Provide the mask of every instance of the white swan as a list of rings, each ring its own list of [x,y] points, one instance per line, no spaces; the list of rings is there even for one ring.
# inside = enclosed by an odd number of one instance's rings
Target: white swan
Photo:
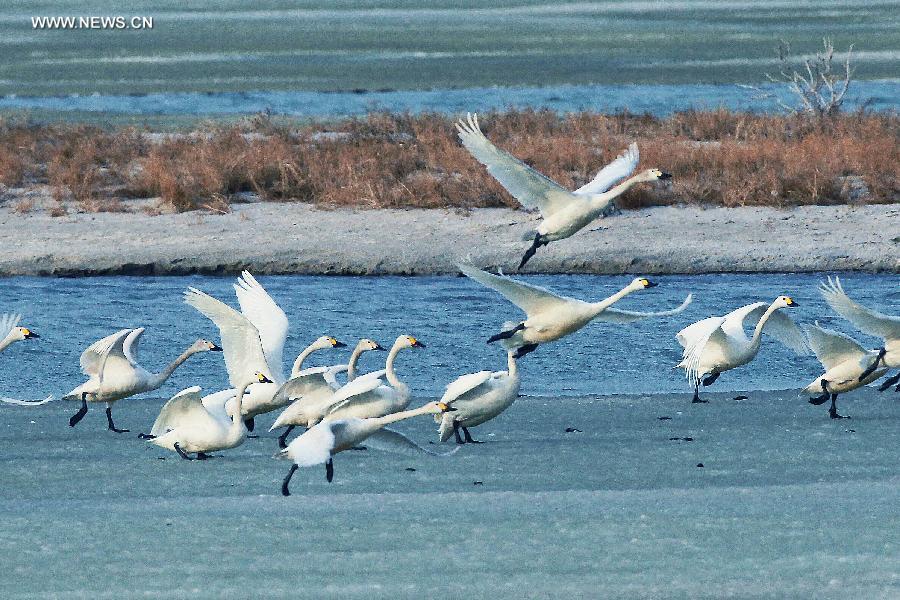
[[[363,338],[359,341],[353,351],[347,364],[313,369],[307,374],[301,373],[281,386],[275,397],[276,401],[283,397],[293,400],[276,419],[269,431],[282,427],[288,427],[278,438],[280,448],[286,447],[286,438],[296,426],[311,427],[320,421],[324,417],[334,401],[334,393],[341,387],[335,378],[338,372],[347,371],[348,384],[356,378],[356,365],[363,352],[385,349],[375,341]]]
[[[558,295],[544,288],[517,281],[504,276],[494,275],[465,264],[461,264],[457,267],[468,277],[500,293],[526,313],[527,318],[518,324],[508,323],[504,325],[504,331],[489,338],[488,344],[501,339],[507,349],[516,349],[515,358],[520,358],[532,351],[540,344],[554,341],[580,329],[595,319],[615,323],[628,323],[647,318],[670,316],[681,312],[692,302],[692,294],[688,295],[683,303],[675,309],[659,312],[639,312],[616,309],[611,306],[632,292],[657,286],[645,278],[634,279],[628,286],[604,300],[591,303]]]
[[[849,418],[837,413],[836,400],[838,394],[848,392],[868,384],[878,379],[887,372],[887,368],[870,369],[870,365],[877,364],[879,354],[877,350],[866,351],[857,341],[842,333],[816,325],[804,325],[811,348],[826,372],[807,386],[803,392],[812,396],[809,400],[811,404],[820,405],[831,399],[829,414],[832,419]],[[862,377],[864,371],[869,373]]]
[[[262,372],[272,383],[254,383],[248,388],[242,403],[242,409],[248,429],[253,431],[253,416],[279,408],[282,404],[273,404],[273,397],[284,380],[282,373],[282,353],[288,327],[287,316],[254,278],[246,270],[234,287],[241,307],[241,312],[195,288],[189,288],[185,294],[185,302],[198,310],[213,322],[220,332],[226,367],[231,385],[237,387],[247,372]]]
[[[521,269],[542,245],[571,236],[602,214],[615,198],[637,183],[672,178],[669,174],[656,169],[649,169],[629,178],[639,163],[638,146],[633,142],[622,155],[598,172],[592,181],[573,192],[566,189],[513,156],[497,147],[484,136],[478,124],[477,115],[468,114],[466,122],[460,119],[456,126],[463,145],[511,195],[527,208],[536,208],[540,210],[543,220],[536,230],[527,234],[525,239],[533,240],[533,244],[524,255],[518,268]]]
[[[520,385],[520,379],[514,353],[510,350],[507,354],[509,370],[496,372],[484,371],[461,376],[449,385],[440,401],[455,408],[455,412],[447,412],[442,415],[435,415],[435,421],[440,424],[439,437],[441,442],[446,441],[453,434],[458,444],[469,443],[480,443],[473,439],[468,429],[486,422],[496,417],[512,405],[518,396]],[[460,437],[459,429],[462,429],[465,439]]]
[[[246,388],[253,383],[266,383],[270,381],[263,373],[256,373],[238,388],[231,420],[223,422],[214,412],[210,412],[203,404],[200,394],[201,388],[196,386],[182,391],[169,400],[162,408],[151,430],[151,434],[138,436],[161,447],[177,452],[183,459],[194,460],[187,453],[196,453],[196,459],[203,460],[209,457],[210,452],[233,448],[242,444],[246,438],[247,430],[241,415],[241,404]]]
[[[21,318],[21,315],[15,314],[4,314],[0,316],[0,351],[2,351],[15,342],[30,339],[36,339],[40,337],[33,331],[27,328],[18,326],[17,325]]]
[[[423,448],[402,434],[385,428],[388,424],[420,415],[441,413],[455,409],[439,402],[431,402],[416,409],[393,413],[386,416],[362,419],[354,418],[322,421],[293,440],[286,448],[275,454],[274,458],[289,459],[294,462],[282,483],[282,495],[289,496],[289,482],[297,468],[325,463],[327,481],[331,482],[333,478],[333,466],[332,457],[339,452],[355,447],[365,441],[367,446],[377,450],[396,452],[422,452],[433,455],[444,455],[452,453],[439,453]]]
[[[871,370],[877,369],[879,362],[889,368],[900,367],[900,316],[887,315],[862,306],[848,297],[843,289],[839,278],[835,277],[833,281],[829,276],[827,284],[822,284],[820,291],[830,307],[860,330],[866,333],[883,339],[883,347],[878,351],[879,358],[870,366]],[[879,388],[882,392],[900,381],[900,373],[884,381]],[[859,376],[865,379],[871,373],[867,372]],[[895,390],[900,392],[900,384]]]
[[[69,426],[74,427],[88,412],[87,402],[105,402],[109,430],[120,433],[129,431],[116,428],[112,419],[111,410],[113,403],[124,398],[158,389],[184,361],[196,353],[223,350],[218,345],[200,338],[159,373],[155,374],[149,372],[138,364],[138,353],[139,343],[145,328],[123,329],[92,344],[81,355],[80,362],[82,371],[89,376],[89,380],[64,395],[63,400],[82,399],[81,408],[69,419]]]
[[[306,375],[318,373],[324,374],[328,369],[328,367],[315,367],[303,369],[303,364],[308,357],[313,353],[320,350],[346,347],[346,344],[339,341],[335,338],[331,336],[321,336],[302,351],[298,356],[294,363],[291,373],[291,378],[295,378],[301,375]]]
[[[385,369],[358,377],[337,390],[331,400],[331,405],[324,420],[334,420],[350,418],[373,418],[404,410],[409,404],[411,399],[409,387],[398,378],[394,366],[395,358],[401,350],[408,348],[424,348],[425,345],[412,336],[402,335],[397,338],[388,355]],[[382,380],[383,376],[387,381],[387,386]]]
[[[806,353],[808,348],[806,339],[802,332],[787,315],[777,312],[781,308],[796,307],[797,303],[791,297],[779,296],[769,305],[761,301],[739,308],[724,316],[709,317],[684,328],[675,336],[684,350],[682,361],[675,367],[684,369],[687,377],[694,385],[693,403],[707,402],[699,399],[699,387],[701,383],[705,386],[711,385],[721,373],[749,363],[758,353],[764,328],[783,344],[798,353]],[[756,327],[751,338],[746,336],[743,323],[746,319]]]

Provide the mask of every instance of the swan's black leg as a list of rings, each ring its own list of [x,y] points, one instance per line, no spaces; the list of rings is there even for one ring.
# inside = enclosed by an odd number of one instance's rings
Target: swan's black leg
[[[176,442],[173,446],[175,450],[183,459],[188,460],[193,460],[195,459],[191,457],[179,446],[180,445]]]
[[[519,347],[514,354],[514,358],[518,359],[521,358],[535,350],[538,346],[538,344],[526,344]]]
[[[459,430],[459,426],[457,422],[454,422],[453,427],[453,431],[455,438],[456,443],[461,445],[465,443],[461,436],[460,435]]]
[[[886,353],[886,348],[882,347],[879,351],[875,359],[871,365],[864,370],[858,378],[858,381],[862,382],[865,379],[878,368],[879,363],[882,362]]]
[[[151,440],[156,438],[157,436],[151,434],[139,433],[138,438],[144,440]]]
[[[73,427],[84,418],[88,411],[87,401],[86,400],[87,392],[82,392],[82,405],[80,409],[69,419],[69,423],[70,427]]]
[[[895,384],[897,384],[900,379],[900,371],[896,375],[889,378],[884,381],[879,387],[879,391],[885,391]]]
[[[280,448],[286,448],[287,444],[287,437],[292,431],[295,427],[295,425],[289,425],[286,429],[278,438],[278,443]]]
[[[474,443],[479,444],[484,442],[478,441],[473,439],[469,432],[467,428],[463,426],[464,427],[461,427],[465,437],[465,442],[468,443]]]
[[[811,398],[808,401],[809,403],[817,406],[825,403],[830,397],[830,393],[827,388],[828,384],[828,380],[822,380],[821,385],[823,392],[823,394],[819,396]]]
[[[838,414],[836,406],[836,399],[839,394],[831,394],[831,406],[829,410],[829,414],[831,419],[841,419],[850,418],[849,416],[845,416]]]
[[[255,418],[251,417],[249,418],[244,420],[245,427],[246,427],[249,432],[253,432],[255,425],[254,419]]]
[[[129,429],[120,429],[116,428],[111,415],[111,406],[107,406],[106,410],[106,414],[108,422],[108,429],[114,432],[119,433],[129,432]]]
[[[524,322],[515,326],[513,329],[501,332],[497,334],[491,336],[487,341],[488,344],[504,339],[512,338],[518,331],[524,330],[526,326],[525,326]]]
[[[702,383],[704,387],[712,385],[718,378],[720,374],[721,373],[716,373],[711,375],[710,375],[703,379]]]
[[[297,464],[292,464],[290,469],[283,481],[281,490],[283,496],[290,496],[289,485],[290,480],[293,475],[298,468]]]
[[[199,460],[205,460],[213,457],[212,456],[203,452],[197,452],[196,455],[196,459]]]
[[[333,463],[331,457],[325,464],[326,468],[326,478],[329,483],[331,483],[333,479],[334,474]]]
[[[699,389],[700,383],[698,380],[695,384],[694,394],[692,399],[692,403],[708,403],[708,401],[700,399],[699,394]]]
[[[536,234],[532,244],[525,253],[519,265],[517,270],[521,270],[530,259],[532,257],[533,257],[539,247],[543,245],[547,245],[549,242],[543,240],[541,234]]]

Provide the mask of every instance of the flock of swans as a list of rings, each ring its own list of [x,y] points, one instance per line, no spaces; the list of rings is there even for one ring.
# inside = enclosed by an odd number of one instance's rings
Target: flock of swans
[[[62,397],[82,403],[68,423],[73,428],[86,416],[90,403],[104,403],[108,429],[121,434],[130,430],[116,427],[111,408],[119,400],[160,388],[189,357],[204,352],[222,352],[230,387],[204,396],[198,386],[184,389],[165,403],[149,432],[138,437],[190,460],[205,460],[212,453],[238,447],[255,428],[255,417],[280,410],[269,431],[281,429],[276,456],[293,462],[282,483],[282,494],[289,495],[289,483],[297,468],[324,464],[329,483],[333,477],[333,455],[362,445],[378,449],[439,454],[386,427],[392,423],[424,415],[433,415],[441,443],[453,436],[457,444],[477,443],[468,430],[496,418],[516,401],[521,381],[517,361],[537,348],[578,331],[595,319],[620,324],[681,314],[693,301],[690,293],[679,306],[658,313],[618,309],[613,305],[629,295],[657,286],[642,276],[602,301],[586,302],[463,263],[458,268],[470,279],[501,294],[525,314],[524,320],[506,322],[486,342],[500,342],[507,354],[508,370],[467,373],[448,384],[442,398],[409,411],[413,393],[394,369],[401,352],[426,347],[413,335],[399,335],[388,351],[375,340],[363,338],[354,346],[347,364],[307,368],[303,363],[314,353],[347,346],[330,335],[318,338],[300,353],[286,377],[282,358],[289,327],[287,315],[254,277],[245,270],[234,286],[240,311],[194,287],[186,289],[184,300],[217,327],[221,345],[199,338],[159,373],[150,373],[138,363],[139,343],[145,328],[121,330],[91,344],[81,355],[80,367],[88,379]],[[837,420],[836,396],[877,380],[900,365],[900,318],[871,310],[849,299],[837,278],[829,279],[819,290],[830,307],[860,330],[885,340],[881,349],[867,350],[848,336],[815,324],[798,326],[784,310],[798,306],[790,296],[749,304],[722,316],[711,316],[683,328],[675,337],[684,350],[680,367],[693,387],[693,403],[701,403],[699,388],[711,385],[721,374],[749,363],[757,356],[764,331],[800,355],[812,349],[826,371],[804,389],[813,405],[831,401],[830,416]],[[639,162],[635,144],[583,187],[571,193],[492,144],[481,131],[476,117],[471,116],[457,125],[462,143],[523,205],[539,209],[543,218],[519,266],[520,270],[542,245],[571,236],[601,214],[618,195],[633,184],[670,177],[656,168],[629,178]],[[18,326],[20,315],[0,315],[0,352],[12,343],[39,337],[30,329]],[[384,369],[359,374],[357,361],[364,352],[387,351]],[[882,392],[900,381],[899,373],[881,384]],[[306,430],[289,442],[287,437],[299,426]]]

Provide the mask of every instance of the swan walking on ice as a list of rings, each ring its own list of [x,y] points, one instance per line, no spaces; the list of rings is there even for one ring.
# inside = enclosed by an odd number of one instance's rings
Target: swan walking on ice
[[[130,430],[116,428],[111,415],[111,407],[117,401],[138,394],[155,390],[162,386],[178,367],[193,355],[202,352],[223,350],[219,346],[202,338],[195,342],[158,374],[150,373],[138,364],[139,343],[145,328],[123,329],[92,344],[81,355],[80,362],[82,370],[90,379],[63,396],[63,400],[80,399],[83,405],[68,421],[72,428],[88,413],[88,402],[105,402],[109,430],[122,434]]]
[[[442,402],[431,402],[416,409],[393,413],[385,416],[361,419],[355,418],[322,421],[296,438],[284,449],[274,455],[274,458],[293,460],[292,465],[282,484],[282,495],[289,496],[289,482],[298,467],[306,467],[324,463],[326,467],[326,478],[329,483],[333,481],[333,466],[332,457],[339,452],[356,447],[365,440],[367,447],[390,452],[411,452],[435,455],[445,455],[451,453],[439,453],[423,448],[402,434],[385,428],[389,424],[421,415],[442,413],[455,410]]]
[[[878,368],[872,369],[870,365],[877,365],[880,353],[876,350],[867,351],[855,340],[845,334],[829,329],[820,327],[817,322],[815,325],[804,325],[811,347],[817,358],[827,371],[807,386],[803,391],[813,397],[809,399],[809,403],[818,406],[831,399],[829,414],[832,419],[850,418],[837,413],[836,403],[838,394],[848,392],[868,384],[878,379],[887,372],[888,368]]]
[[[689,381],[694,385],[693,403],[707,402],[699,398],[699,385],[709,386],[724,372],[749,363],[758,353],[764,328],[783,344],[798,353],[805,354],[808,349],[807,341],[802,332],[787,315],[780,313],[779,309],[796,307],[797,303],[789,296],[779,296],[769,305],[764,302],[753,303],[737,309],[726,315],[710,317],[695,323],[678,332],[676,337],[683,350],[683,359],[675,368],[683,368]],[[748,338],[744,330],[744,320],[756,325],[753,334]]]
[[[672,316],[685,310],[692,300],[692,294],[688,295],[680,306],[671,310],[659,312],[639,312],[616,309],[611,306],[633,292],[657,286],[644,277],[635,279],[624,288],[604,300],[597,302],[587,302],[558,295],[544,288],[514,280],[504,276],[494,275],[466,264],[459,264],[458,268],[468,277],[498,292],[526,313],[527,318],[518,324],[506,323],[503,331],[490,337],[488,343],[501,340],[507,350],[515,349],[514,358],[520,358],[532,351],[540,344],[557,340],[580,329],[594,320],[616,323],[629,323],[647,318]]]
[[[468,428],[482,424],[496,417],[512,405],[518,397],[520,386],[520,378],[514,352],[507,352],[508,370],[495,372],[485,371],[464,375],[448,385],[440,401],[453,407],[455,411],[435,416],[435,421],[440,424],[439,438],[442,443],[454,435],[457,444],[470,443],[480,443],[472,438]],[[460,436],[459,429],[463,431],[464,439]]]
[[[468,114],[465,121],[460,119],[456,126],[463,145],[514,198],[527,208],[538,209],[541,213],[543,220],[536,230],[527,234],[525,239],[532,240],[532,246],[527,250],[518,267],[522,269],[539,247],[571,236],[602,214],[618,196],[637,183],[668,179],[672,176],[657,169],[649,169],[629,178],[639,163],[639,153],[636,143],[632,143],[624,153],[597,173],[592,181],[573,192],[568,190],[496,146],[485,137],[478,124],[477,115]]]

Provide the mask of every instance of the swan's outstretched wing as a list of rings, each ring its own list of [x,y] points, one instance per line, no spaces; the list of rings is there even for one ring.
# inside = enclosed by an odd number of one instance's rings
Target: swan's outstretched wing
[[[685,369],[686,376],[689,381],[697,381],[701,375],[699,368],[704,348],[712,337],[717,334],[722,335],[722,326],[726,317],[714,316],[697,322],[683,329],[675,337],[683,348],[683,359],[681,364]]]
[[[831,308],[841,316],[852,323],[855,327],[868,334],[886,339],[900,339],[900,316],[887,315],[865,307],[850,299],[844,291],[838,276],[833,279],[829,277],[827,283],[823,283],[820,287],[820,292]]]
[[[366,438],[361,444],[368,448],[380,451],[415,456],[422,454],[422,453],[434,456],[447,456],[452,454],[459,450],[461,446],[457,446],[451,450],[446,452],[435,451],[425,447],[421,446],[401,433],[386,428],[382,428]]]
[[[468,277],[498,292],[529,315],[533,314],[554,306],[564,305],[567,299],[557,295],[547,289],[511,279],[505,276],[495,275],[466,264],[457,264],[458,268]]]
[[[36,400],[32,401],[28,400],[22,400],[11,398],[0,398],[0,402],[8,404],[16,405],[21,406],[38,406],[46,404],[54,400],[54,396],[50,395],[48,397],[42,400]]]
[[[123,342],[123,354],[132,366],[137,366],[140,340],[146,328],[141,327],[133,330],[126,336]]]
[[[237,390],[233,388],[229,389],[223,390],[204,396],[201,400],[202,404],[209,414],[227,425],[231,420],[226,407],[230,401],[236,397]]]
[[[596,318],[597,320],[615,323],[629,323],[647,318],[671,316],[683,312],[692,301],[692,294],[688,294],[685,300],[679,307],[667,311],[653,312],[643,312],[622,310],[613,308],[608,308],[599,314]]]
[[[252,373],[259,372],[270,378],[274,377],[269,368],[262,346],[258,331],[248,318],[229,306],[201,291],[191,287],[185,293],[185,302],[195,308],[212,321],[220,331],[221,343],[231,386],[239,387]]]
[[[162,408],[151,430],[152,435],[159,436],[177,427],[189,426],[194,427],[218,427],[219,423],[206,409],[202,403],[199,385],[181,391],[170,399]]]
[[[538,208],[545,217],[555,212],[576,199],[571,192],[506,152],[499,149],[485,137],[479,126],[476,115],[469,114],[464,122],[461,118],[456,125],[462,144],[512,196],[527,208]]]
[[[336,442],[335,434],[331,427],[340,428],[344,427],[344,421],[339,421],[319,423],[296,438],[283,450],[275,454],[275,458],[293,460],[298,466],[305,467],[325,463],[330,459],[332,450],[335,448]]]
[[[333,389],[336,390],[340,388],[342,384],[337,379],[337,374],[349,371],[349,365],[345,364],[341,365],[334,365],[330,367],[323,373],[323,377],[328,385]]]
[[[770,334],[786,347],[799,354],[807,354],[809,350],[809,343],[803,332],[783,310],[776,310],[770,316],[765,325],[764,332]],[[742,319],[747,321],[749,325],[755,327],[759,320],[769,307],[766,303],[760,302],[756,307],[745,312]],[[743,325],[738,321],[729,321],[727,318],[723,328],[729,335],[733,334],[730,328],[737,327],[744,336]],[[744,307],[738,311],[746,310],[749,307]]]
[[[493,373],[490,371],[486,370],[478,372],[464,375],[449,384],[440,401],[446,404],[451,404],[456,401],[461,399],[466,394],[476,389],[490,379]]]
[[[0,340],[5,339],[16,325],[17,325],[21,318],[21,314],[2,314],[0,317]]]
[[[828,370],[849,359],[860,359],[868,353],[857,341],[842,333],[819,326],[817,321],[815,325],[804,324],[803,328],[807,334],[811,348],[822,365]]]
[[[605,192],[632,174],[639,163],[639,153],[637,144],[633,141],[623,153],[596,174],[592,181],[573,192],[578,195],[599,194]]]
[[[329,414],[341,408],[353,406],[356,401],[363,402],[365,401],[364,395],[375,390],[383,384],[381,377],[385,371],[379,371],[355,379],[337,390],[331,400],[331,406],[328,411]]]
[[[122,329],[91,344],[82,354],[80,360],[80,365],[84,374],[89,375],[99,375],[101,366],[103,361],[103,356],[117,339],[128,334],[133,329]]]
[[[98,377],[98,389],[102,389],[105,374],[116,370],[120,370],[125,373],[133,372],[134,366],[125,354],[125,343],[129,336],[139,330],[121,330],[111,340],[106,347],[101,349]],[[103,338],[107,340],[110,338]]]
[[[724,316],[724,321],[721,326],[724,333],[728,336],[738,340],[746,341],[748,338],[744,329],[744,321],[748,321],[749,327],[754,327],[762,315],[768,308],[769,304],[762,302],[757,302],[738,308]]]
[[[316,368],[305,369],[298,375],[291,378],[279,387],[273,398],[273,403],[277,404],[299,399],[311,389],[325,387],[331,388],[324,377],[328,367],[314,367]]]
[[[234,286],[237,298],[242,312],[258,330],[266,360],[277,381],[284,381],[282,358],[283,350],[288,331],[288,318],[284,312],[251,274],[247,271],[243,271],[242,276]]]

